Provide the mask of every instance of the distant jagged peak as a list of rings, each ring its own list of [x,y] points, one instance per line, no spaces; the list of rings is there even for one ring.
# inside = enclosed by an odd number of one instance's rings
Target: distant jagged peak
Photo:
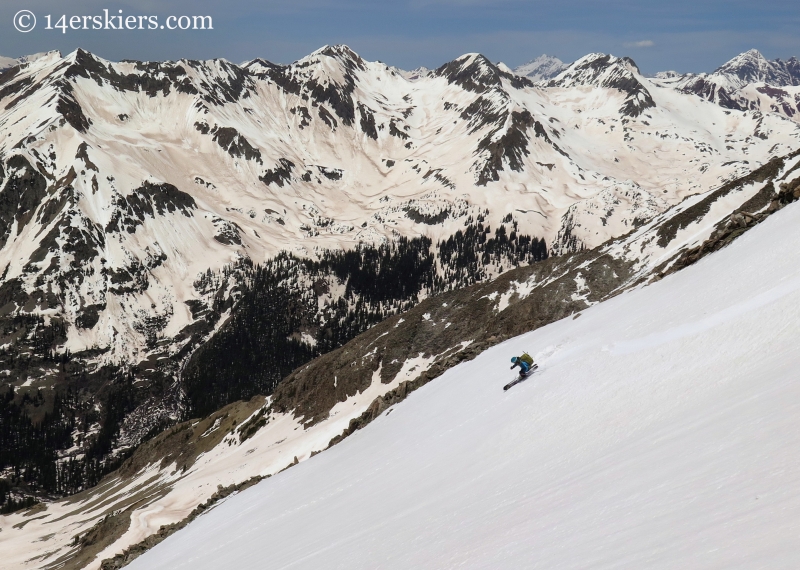
[[[100,86],[107,85],[120,92],[140,92],[152,97],[165,97],[175,91],[202,99],[206,104],[219,105],[238,102],[249,96],[255,85],[247,71],[223,58],[205,60],[151,61],[124,60],[119,62],[109,61],[79,47],[59,60],[45,62],[51,67],[42,78],[42,82],[55,84],[59,91],[68,101],[61,104],[61,108],[71,110],[67,119],[81,133],[89,123],[85,121],[74,121],[69,117],[80,116],[78,102],[73,100],[74,84],[79,84],[84,80],[88,80]]]
[[[552,79],[568,67],[568,65],[561,61],[559,58],[544,54],[512,70],[518,75],[523,76],[535,82]]]
[[[141,73],[155,73],[163,66],[172,64],[172,62],[144,62],[136,60],[123,60],[119,62],[111,62],[89,51],[79,47],[62,58],[64,63],[63,72],[64,77],[69,78],[81,77],[94,80],[98,82],[111,76],[120,76],[118,68],[126,70],[134,69]]]
[[[62,58],[69,64],[65,73],[66,77],[79,76],[96,78],[96,74],[103,76],[107,74],[123,75],[133,73],[140,75],[166,75],[174,79],[178,75],[184,75],[187,67],[209,76],[215,76],[219,75],[221,80],[226,81],[226,77],[241,76],[243,72],[242,67],[224,58],[198,59],[190,59],[184,58],[177,60],[147,61],[131,59],[124,59],[118,62],[109,60],[82,48],[78,48]],[[263,60],[252,60],[268,63]]]
[[[763,81],[773,76],[776,70],[772,62],[768,61],[757,49],[751,49],[736,56],[721,66],[713,72],[713,75],[720,75],[738,78],[744,84],[759,81]]]
[[[266,69],[258,76],[266,77],[283,91],[312,100],[314,106],[321,105],[320,112],[324,117],[328,117],[331,111],[346,125],[351,126],[356,120],[356,102],[352,97],[362,74],[368,71],[391,74],[391,69],[383,64],[368,62],[346,45],[325,45],[306,56],[286,66],[276,66]],[[337,123],[325,118],[324,121],[334,128]],[[368,125],[370,120],[364,119]]]
[[[114,62],[104,58],[84,48],[79,47],[63,56],[62,60],[72,63],[83,63],[94,62],[106,65],[125,62],[128,63],[150,63],[137,60],[133,60],[127,59],[120,62]]]
[[[786,61],[778,59],[768,61],[757,49],[751,49],[736,56],[715,70],[712,75],[719,75],[727,77],[740,87],[750,83],[761,82],[774,86],[800,85],[800,63],[795,56]]]
[[[747,69],[760,69],[764,70],[771,67],[771,63],[756,49],[750,49],[734,57],[714,71],[716,72],[735,72]]]
[[[672,70],[668,70],[666,71],[661,71],[656,73],[653,77],[660,79],[674,79],[684,77],[692,74],[682,74],[676,71]]]
[[[69,65],[65,73],[66,77],[71,77],[77,75],[88,77],[93,70],[101,69],[105,70],[110,62],[100,57],[96,56],[92,53],[79,47],[68,54],[63,58]]]
[[[408,71],[396,68],[396,72],[409,81],[416,81],[422,78],[431,76],[433,72],[429,68],[422,66],[418,67],[418,68]]]
[[[477,65],[484,66],[488,69],[492,69],[496,67],[491,61],[482,54],[478,52],[470,52],[457,57],[452,62],[457,62],[465,66]]]
[[[491,86],[497,86],[501,85],[500,70],[484,56],[478,53],[469,53],[458,57],[436,69],[434,75],[445,78],[450,84],[456,84],[469,91],[480,92]]]
[[[61,51],[55,50],[50,51],[37,53],[15,58],[4,57],[0,56],[0,71],[8,69],[20,65],[29,64],[38,61],[45,61],[62,59]]]
[[[117,72],[117,68],[128,69],[132,67],[141,72],[156,72],[162,67],[171,66],[175,63],[167,61],[162,62],[125,59],[118,62],[113,62],[84,49],[79,47],[62,58],[69,65],[65,69],[65,76],[70,77],[80,76],[87,78],[94,77],[98,74],[103,76],[109,73]]]
[[[260,58],[257,58],[244,62],[239,66],[253,73],[265,73],[273,69],[277,69],[285,67],[284,65],[274,63],[268,60]]]
[[[591,53],[579,59],[569,66],[553,80],[549,81],[551,86],[568,87],[579,85],[592,85],[600,87],[616,87],[621,79],[626,79],[638,83],[641,76],[639,69],[635,62],[630,57],[617,57],[611,54],[597,53]]]
[[[367,62],[346,45],[326,45],[304,57],[283,68],[276,68],[268,72],[273,79],[279,82],[286,82],[296,84],[293,89],[299,89],[299,85],[304,84],[313,90],[314,86],[325,88],[329,85],[333,85],[351,92],[354,87],[358,73],[367,70]]]
[[[509,73],[507,74],[513,73],[513,70],[509,67],[503,62],[498,62],[496,65],[499,70],[503,73]]]
[[[343,44],[336,45],[325,45],[303,58],[292,64],[293,66],[304,67],[325,61],[328,58],[338,61],[342,65],[351,72],[357,69],[366,70],[366,61],[348,46]]]
[[[655,103],[643,82],[643,78],[636,63],[629,57],[617,57],[609,54],[593,53],[585,56],[572,64],[554,79],[547,84],[551,87],[571,88],[578,86],[585,86],[614,89],[618,90],[625,94],[625,104],[620,109],[621,114],[632,117],[637,117],[647,108],[655,107]]]
[[[503,78],[510,80],[513,86],[519,88],[526,86],[532,86],[531,82],[525,78],[517,76],[504,64],[494,64],[483,55],[479,53],[467,53],[443,65],[434,71],[433,75],[445,78],[449,83],[458,85],[467,91],[480,92],[492,87],[500,87]]]

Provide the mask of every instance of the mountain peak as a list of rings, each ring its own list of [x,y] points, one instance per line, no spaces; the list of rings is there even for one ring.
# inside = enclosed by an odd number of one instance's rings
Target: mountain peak
[[[794,57],[785,62],[779,59],[773,60],[767,60],[757,49],[751,49],[733,58],[714,71],[714,75],[725,75],[737,88],[749,83],[762,82],[775,86],[800,85],[800,66]]]
[[[550,81],[562,87],[577,85],[592,85],[608,87],[607,82],[615,77],[623,76],[635,81],[639,81],[633,76],[640,74],[638,67],[632,59],[628,57],[619,58],[610,54],[598,53],[591,53],[581,58],[566,68],[556,82]]]
[[[107,61],[95,55],[91,52],[80,47],[76,48],[76,49],[64,56],[64,59],[74,62],[87,61],[91,61],[102,62],[107,63]]]
[[[483,91],[491,87],[501,85],[501,78],[510,79],[515,87],[527,86],[532,85],[524,78],[516,76],[503,64],[495,65],[480,53],[468,53],[460,56],[435,70],[434,75],[446,78],[450,84],[456,84],[469,91],[476,92]]]
[[[456,58],[451,62],[445,65],[457,64],[462,70],[470,70],[475,71],[484,76],[495,74],[498,70],[497,66],[490,61],[490,60],[480,53],[466,53]]]
[[[255,58],[255,59],[241,63],[240,67],[257,76],[266,76],[271,70],[280,69],[284,67],[283,65],[277,64],[261,58]]]
[[[492,86],[500,85],[500,70],[484,56],[478,53],[467,53],[458,57],[435,70],[435,75],[446,78],[450,84],[457,84],[469,91],[478,92]]]
[[[535,82],[545,80],[552,79],[569,66],[556,57],[544,54],[514,69],[515,74],[526,77]]]
[[[770,62],[756,49],[751,49],[734,57],[718,68],[715,72],[733,71],[740,70],[749,66],[766,67],[770,66]]]
[[[366,64],[365,60],[345,44],[338,44],[336,45],[325,45],[311,53],[310,55],[298,61],[314,60],[315,58],[319,60],[320,56],[324,56],[335,59],[341,63],[352,72],[357,68],[362,70],[366,69]]]
[[[568,88],[576,86],[588,86],[617,89],[626,95],[625,103],[619,112],[627,116],[636,117],[646,109],[656,105],[646,87],[642,84],[640,71],[634,61],[628,57],[620,58],[609,54],[597,53],[592,53],[576,61],[565,70],[555,79],[550,81],[549,86]]]

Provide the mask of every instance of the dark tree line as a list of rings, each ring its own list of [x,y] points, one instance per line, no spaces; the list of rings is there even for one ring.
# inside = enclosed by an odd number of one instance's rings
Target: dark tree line
[[[294,335],[307,313],[303,299],[286,284],[289,276],[297,270],[297,264],[284,254],[266,266],[249,266],[246,280],[238,302],[227,323],[204,345],[197,350],[184,370],[182,380],[187,400],[186,417],[202,417],[233,401],[249,398],[256,394],[270,394],[281,378],[298,366],[314,357],[314,349]]]
[[[395,242],[378,246],[362,245],[350,251],[327,251],[319,262],[304,260],[305,269],[318,279],[333,275],[339,281],[346,284],[344,295],[322,310],[315,340],[318,351],[324,353],[341,346],[388,316],[408,309],[416,303],[421,292],[432,289],[436,270],[435,257],[431,251],[431,240],[425,237],[409,238],[402,237]]]
[[[316,356],[339,347],[387,317],[412,308],[420,298],[481,281],[505,267],[538,261],[547,258],[545,241],[520,234],[509,216],[493,233],[480,216],[448,239],[434,245],[427,237],[405,238],[375,246],[361,245],[351,251],[327,251],[317,260],[300,259],[284,252],[260,266],[246,260],[219,273],[209,271],[195,281],[195,288],[210,301],[189,306],[212,324],[230,310],[226,323],[192,355],[181,374],[186,418],[204,416],[234,401],[272,392],[283,377]],[[164,391],[169,378],[155,378],[156,372],[107,366],[89,372],[86,363],[93,354],[74,356],[56,349],[66,340],[66,325],[58,319],[44,320],[39,316],[23,315],[0,318],[0,334],[16,340],[11,350],[0,349],[0,367],[8,371],[7,382],[46,374],[57,379],[55,390],[0,387],[0,467],[7,475],[0,479],[0,510],[6,512],[31,505],[35,497],[69,495],[95,485],[133,451],[118,451],[120,428],[127,415],[159,390]],[[159,424],[147,438],[168,426]],[[134,383],[135,378],[148,377],[148,383]]]
[[[428,237],[405,238],[378,245],[361,245],[350,251],[326,251],[319,260],[299,259],[285,252],[265,264],[254,266],[246,261],[238,270],[244,275],[239,299],[225,325],[193,355],[183,372],[182,381],[187,398],[186,419],[209,414],[230,402],[272,392],[279,381],[295,369],[318,355],[337,348],[389,316],[409,309],[417,303],[421,295],[429,295],[475,283],[488,277],[487,265],[504,266],[535,262],[548,257],[545,241],[518,234],[514,223],[510,232],[502,224],[492,236],[480,217],[476,223],[469,222],[465,229],[434,246]],[[206,287],[221,280],[208,273],[195,286]],[[331,280],[345,285],[342,295],[335,295],[328,291]],[[319,307],[319,298],[329,299],[325,307]],[[300,330],[311,336],[301,338]]]
[[[372,303],[391,302],[416,296],[423,287],[432,288],[435,257],[430,250],[431,240],[426,237],[409,238],[401,237],[395,242],[373,246],[360,245],[352,251],[326,251],[319,263],[307,259],[304,263],[307,270],[316,273],[332,273],[342,282],[347,284],[345,297],[359,296]]]
[[[548,249],[544,239],[518,234],[516,221],[509,233],[504,224],[497,228],[492,238],[490,226],[484,226],[482,216],[474,223],[469,223],[465,230],[459,230],[452,236],[438,244],[440,262],[442,270],[441,275],[437,277],[435,291],[439,292],[466,287],[489,278],[488,268],[493,265],[499,268],[505,265],[517,266],[544,260],[548,257]],[[510,215],[505,221],[511,221]]]
[[[17,389],[8,384],[0,389],[0,470],[5,470],[5,476],[0,481],[0,510],[7,512],[30,506],[36,497],[70,495],[95,485],[108,473],[114,470],[128,454],[109,456],[118,438],[120,425],[126,414],[134,409],[137,402],[132,383],[132,375],[114,371],[112,380],[106,388],[101,399],[102,414],[95,409],[95,400],[69,386],[50,391]],[[65,451],[81,445],[81,453],[69,455]]]

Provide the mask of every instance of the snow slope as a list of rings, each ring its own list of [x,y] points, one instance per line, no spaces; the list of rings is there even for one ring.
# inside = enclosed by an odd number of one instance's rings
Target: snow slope
[[[771,217],[725,249],[655,284],[629,292],[583,311],[580,318],[566,319],[499,345],[413,393],[407,400],[337,446],[230,499],[135,561],[130,569],[275,568],[796,568],[800,562],[800,464],[796,452],[800,439],[797,330],[800,319],[800,250],[796,247],[800,208],[794,204]],[[530,380],[505,393],[500,388],[512,375],[507,369],[509,355],[528,349],[541,367]]]

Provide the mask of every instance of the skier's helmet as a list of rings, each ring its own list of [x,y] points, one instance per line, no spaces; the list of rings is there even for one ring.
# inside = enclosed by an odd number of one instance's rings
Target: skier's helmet
[[[518,359],[519,358],[515,356],[511,358],[511,362],[514,363],[516,363]]]

